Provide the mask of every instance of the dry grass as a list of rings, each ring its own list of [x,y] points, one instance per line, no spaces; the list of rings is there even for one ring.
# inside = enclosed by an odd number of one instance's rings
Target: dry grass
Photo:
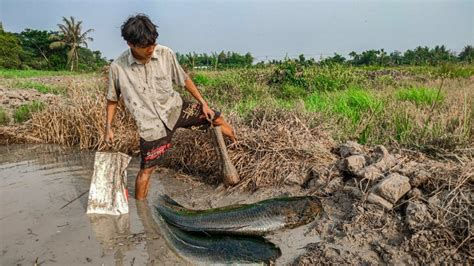
[[[234,189],[244,188],[249,189],[254,189],[285,184],[302,184],[311,171],[318,171],[328,166],[335,160],[335,156],[329,151],[333,143],[330,138],[317,129],[310,129],[294,114],[271,112],[267,110],[259,110],[252,118],[249,124],[243,124],[236,119],[232,119],[239,142],[228,146],[229,155],[241,177],[241,182]],[[204,176],[206,180],[212,183],[219,182],[217,157],[212,147],[210,135],[206,133],[198,133],[185,130],[176,132],[174,150],[166,157],[165,166],[184,169],[189,173]]]

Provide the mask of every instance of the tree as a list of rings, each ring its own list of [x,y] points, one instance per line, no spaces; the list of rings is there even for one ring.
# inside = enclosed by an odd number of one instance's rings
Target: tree
[[[466,46],[465,46],[463,50],[461,52],[458,57],[460,61],[471,63],[473,63],[474,61],[474,47],[470,45]]]
[[[0,23],[0,67],[11,68],[16,68],[20,67],[21,63],[20,56],[23,52],[22,48],[18,39],[14,34],[7,32],[3,31],[3,27]]]
[[[70,19],[63,17],[64,24],[57,24],[60,30],[60,34],[54,37],[54,42],[50,44],[50,49],[55,49],[64,47],[68,47],[67,58],[67,63],[70,67],[71,71],[79,69],[79,50],[83,44],[87,49],[87,41],[93,41],[92,38],[87,36],[94,29],[89,29],[82,33],[82,21],[75,21],[74,17],[71,16]]]
[[[41,31],[41,30],[26,29],[17,35],[21,43],[21,45],[25,53],[23,54],[22,59],[23,63],[32,66],[37,69],[47,68],[51,65],[48,57],[50,52],[49,47],[52,41],[50,37],[54,33],[49,33],[45,30]]]

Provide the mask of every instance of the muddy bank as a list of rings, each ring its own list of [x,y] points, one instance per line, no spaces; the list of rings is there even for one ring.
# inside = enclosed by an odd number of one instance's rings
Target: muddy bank
[[[447,161],[443,162],[430,160],[421,154],[409,151],[391,154],[382,146],[377,146],[371,149],[354,143],[348,143],[340,146],[335,152],[341,157],[335,165],[340,176],[331,177],[325,176],[317,177],[309,181],[307,186],[311,193],[324,195],[327,214],[309,234],[322,238],[317,244],[310,244],[306,253],[295,261],[294,265],[325,264],[384,264],[423,264],[427,263],[472,264],[473,230],[472,225],[473,219],[472,206],[474,198],[474,164],[471,156],[464,157],[457,162]]]

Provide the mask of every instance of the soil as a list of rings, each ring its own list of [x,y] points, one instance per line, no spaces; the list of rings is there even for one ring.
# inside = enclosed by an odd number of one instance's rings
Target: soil
[[[324,180],[323,174],[308,181],[304,188],[293,186],[257,190],[253,193],[229,190],[221,186],[213,187],[203,182],[201,178],[180,174],[162,167],[154,174],[147,204],[137,204],[133,198],[134,178],[139,169],[138,158],[134,158],[128,168],[128,186],[130,190],[129,215],[118,216],[86,216],[87,194],[65,206],[69,202],[88,190],[93,167],[93,152],[51,145],[10,145],[0,147],[0,177],[1,213],[0,222],[2,265],[59,264],[149,264],[156,265],[172,263],[182,265],[192,263],[181,258],[151,226],[154,222],[148,214],[159,194],[166,193],[188,208],[203,209],[241,203],[251,203],[275,196],[320,195],[325,213],[315,221],[299,228],[283,230],[267,235],[266,238],[281,248],[282,256],[276,261],[277,265],[297,264],[306,265],[318,263],[371,264],[468,263],[472,261],[466,248],[459,248],[444,240],[439,218],[433,207],[436,199],[427,198],[426,192],[414,187],[389,210],[382,205],[364,200],[364,193],[358,189],[364,182],[357,183],[357,179],[335,175],[329,180]],[[418,164],[413,160],[411,164],[405,164],[405,168],[391,170],[406,174],[408,165],[430,169],[425,165]],[[472,204],[472,185],[469,196]],[[444,199],[438,198],[439,206]],[[334,173],[341,173],[333,167]]]

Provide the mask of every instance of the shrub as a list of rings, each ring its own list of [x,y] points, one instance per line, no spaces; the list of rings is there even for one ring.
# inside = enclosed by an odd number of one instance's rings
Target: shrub
[[[327,66],[323,66],[315,69],[313,74],[311,74],[312,78],[312,89],[315,91],[333,91],[345,89],[349,88],[352,85],[362,85],[364,80],[363,76],[355,73],[350,67],[346,67],[341,65],[329,65]]]
[[[199,86],[206,86],[210,84],[210,79],[208,77],[203,74],[202,74],[199,73],[194,75],[193,80],[194,83]]]
[[[278,98],[289,99],[296,99],[304,97],[307,93],[305,89],[301,87],[289,84],[285,84],[276,92],[278,92],[277,95]]]

